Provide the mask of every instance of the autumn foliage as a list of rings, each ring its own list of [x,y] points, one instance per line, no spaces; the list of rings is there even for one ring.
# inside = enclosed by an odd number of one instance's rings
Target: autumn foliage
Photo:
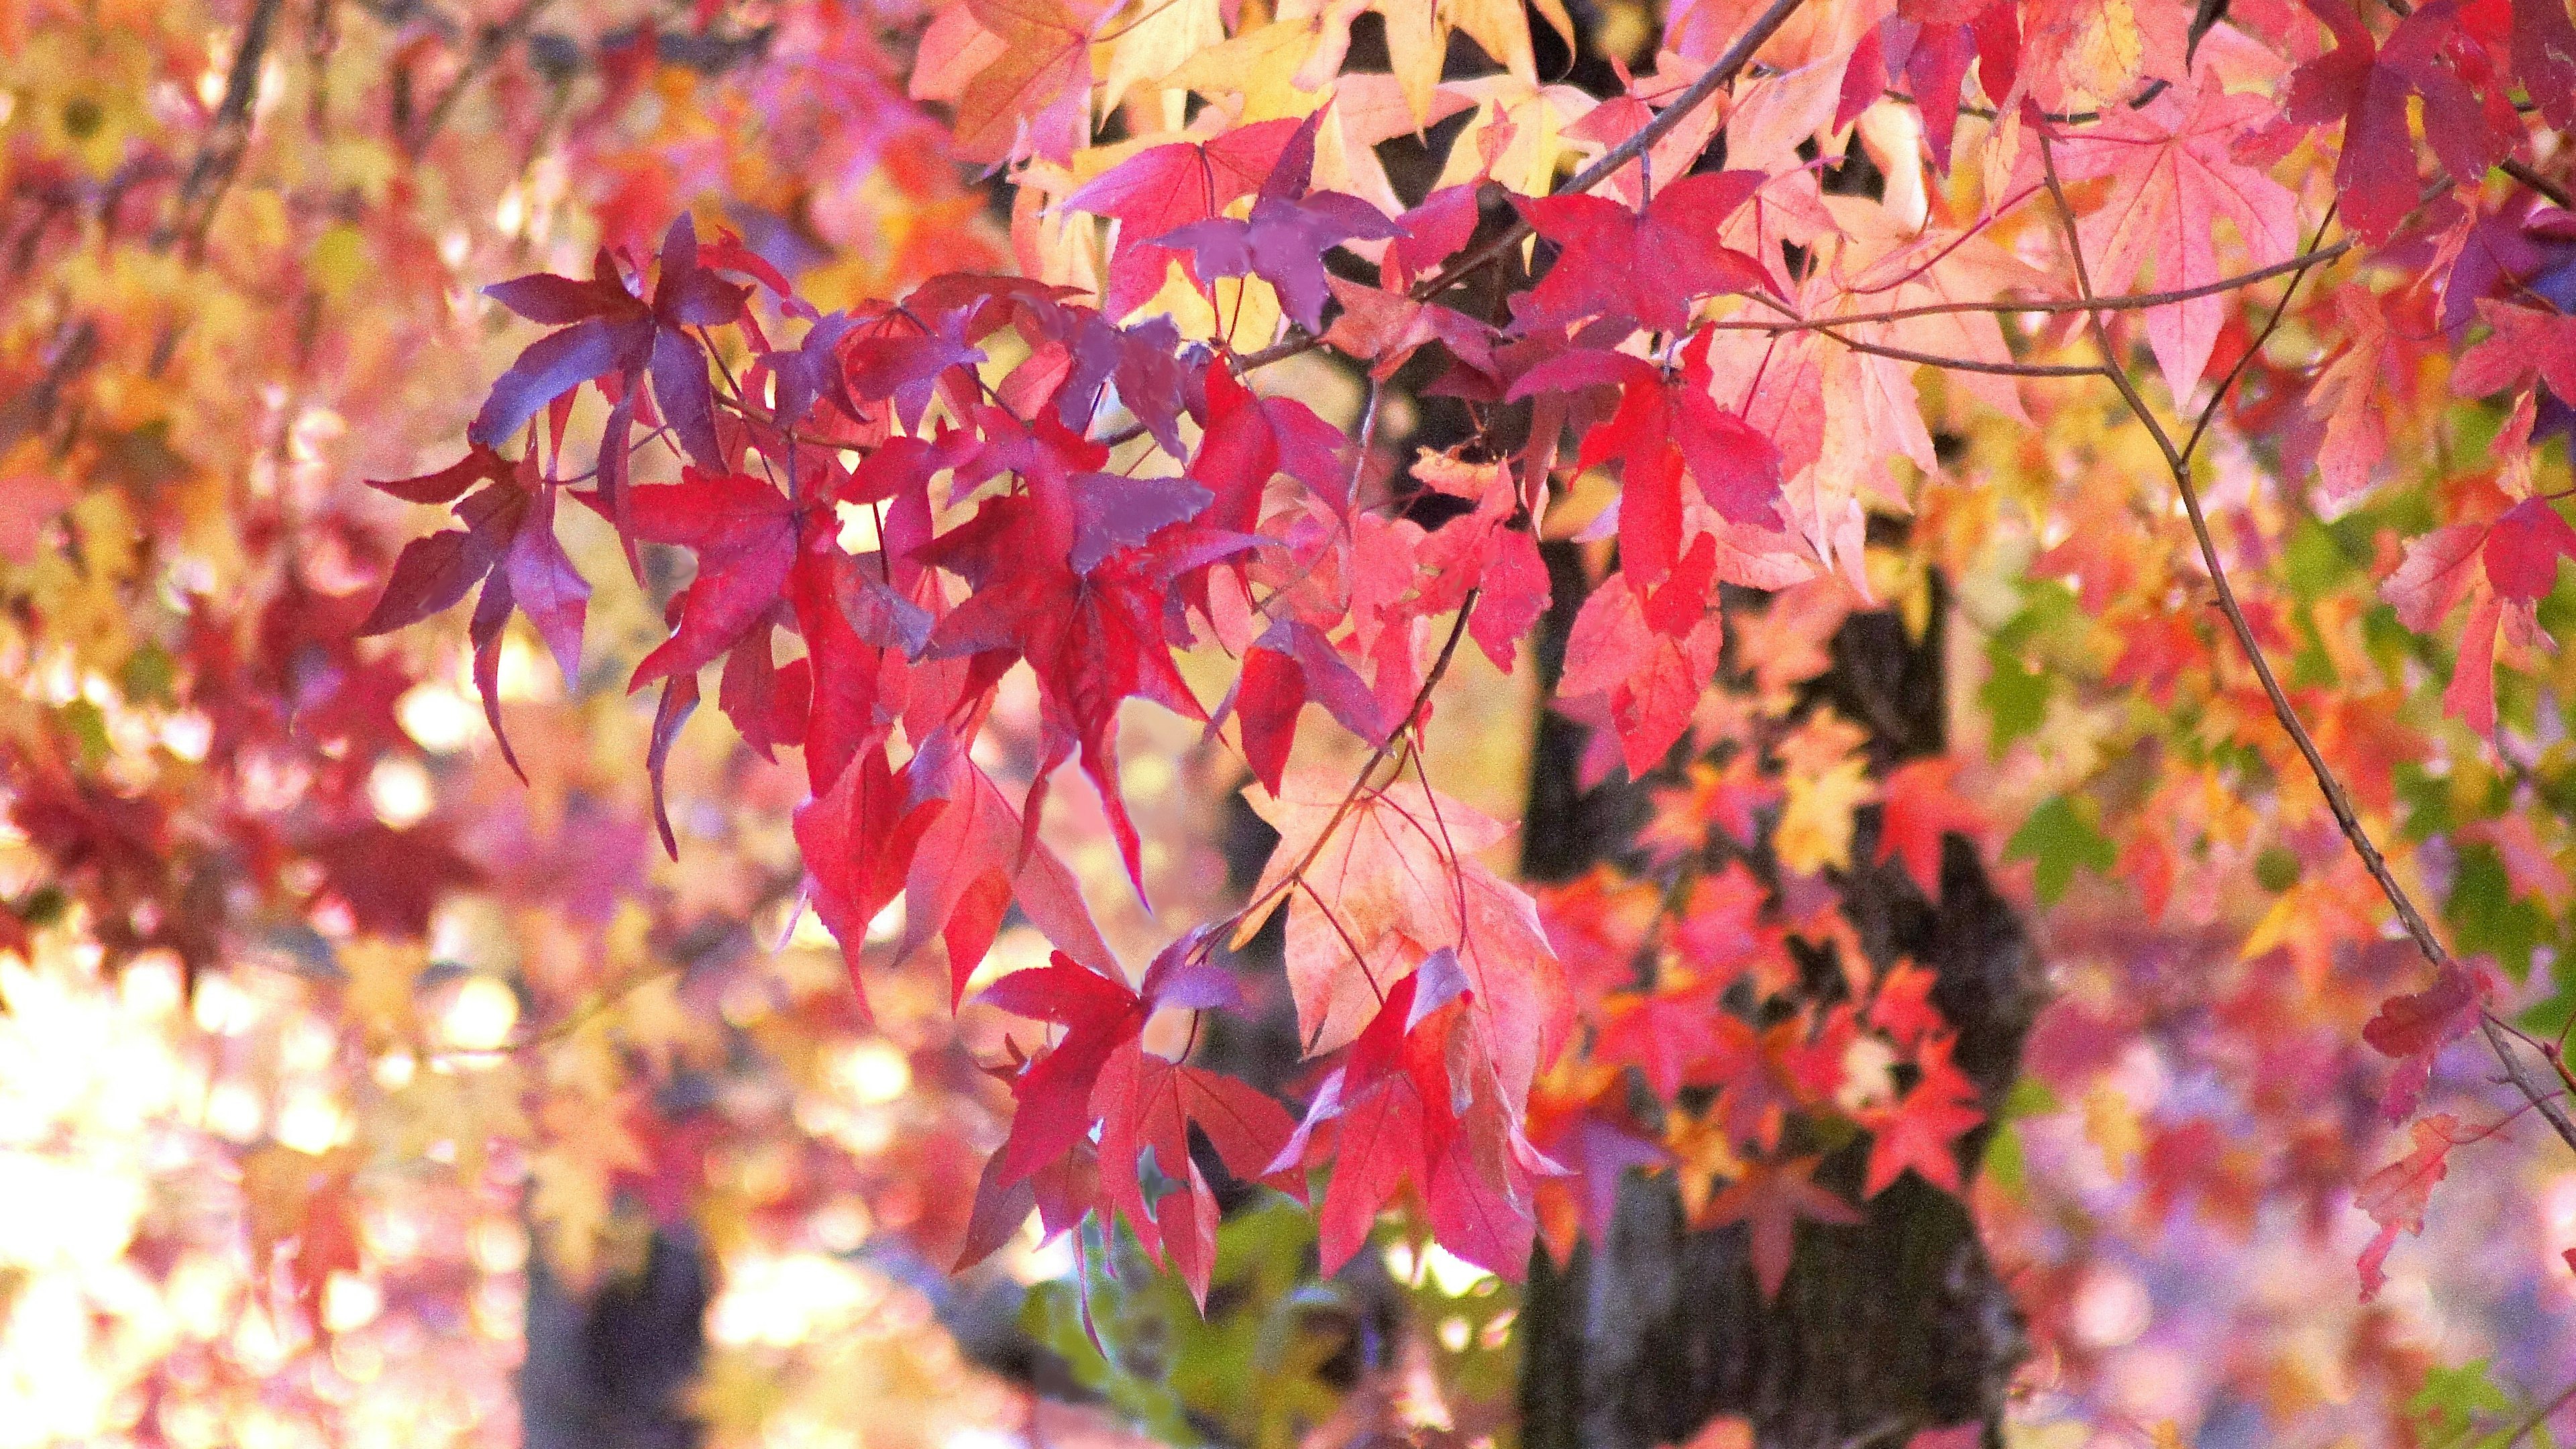
[[[368,1206],[404,1194],[460,1221],[520,1200],[555,1271],[585,1283],[638,1241],[618,1224],[698,1224],[725,1254],[810,1239],[835,1211],[959,1274],[1070,1244],[1076,1311],[1113,1405],[1168,1435],[1240,1408],[1119,1363],[1135,1258],[1178,1279],[1214,1343],[1287,1199],[1311,1206],[1315,1280],[1391,1243],[1512,1280],[1610,1234],[1623,1180],[1669,1177],[1694,1228],[1741,1230],[1761,1297],[1905,1177],[1970,1200],[2041,1347],[2038,1395],[2106,1432],[2196,1432],[2231,1395],[2286,1425],[2386,1438],[2539,1429],[2555,1406],[2439,1377],[2381,1294],[2468,1179],[2556,1183],[2508,1234],[2513,1382],[2571,1341],[2570,799],[2560,579],[2576,422],[2576,26],[2563,1],[1678,0],[1670,6],[1086,0],[439,7],[248,0],[234,6],[0,7],[6,331],[0,333],[0,757],[13,836],[0,948],[98,973],[291,977],[348,1123],[294,1143],[256,1122],[207,1149],[240,1158],[247,1293],[327,1356],[330,1284],[393,1274]],[[2339,1260],[2331,1390],[2247,1346],[2185,1392],[2125,1398],[2103,1293],[2182,1235]],[[1926,908],[1991,875],[2031,917],[2055,995],[2018,1062],[1961,1061],[1962,981],[1898,954],[1851,907],[1864,875]],[[1573,790],[1626,792],[1628,819],[1574,880],[1520,878],[1521,740],[1545,712],[1582,735]],[[1836,694],[1846,626],[1871,616],[1936,647],[1943,727],[1915,737]],[[1445,1344],[1461,1431],[1509,1426],[1465,1341]],[[1268,1023],[1296,1059],[1259,1082],[1204,1039]],[[1280,1406],[1236,1437],[1283,1443],[1356,1408]],[[506,980],[500,1029],[456,1039],[474,983]],[[1268,831],[1231,887],[1212,841]]]

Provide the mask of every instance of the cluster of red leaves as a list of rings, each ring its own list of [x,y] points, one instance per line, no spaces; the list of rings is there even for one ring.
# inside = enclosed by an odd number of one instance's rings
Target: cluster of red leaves
[[[1956,1038],[1933,1003],[1934,973],[1902,959],[1875,973],[1827,878],[1791,876],[1768,888],[1746,861],[1778,808],[1776,788],[1750,800],[1706,766],[1692,784],[1660,791],[1654,833],[1682,842],[1691,861],[1723,860],[1660,885],[1601,870],[1544,896],[1543,914],[1575,973],[1583,1035],[1532,1104],[1533,1138],[1570,1171],[1542,1191],[1542,1221],[1551,1249],[1563,1258],[1577,1235],[1606,1232],[1620,1174],[1631,1166],[1676,1173],[1694,1226],[1752,1223],[1752,1263],[1765,1296],[1776,1295],[1790,1267],[1793,1221],[1859,1222],[1854,1207],[1812,1179],[1828,1145],[1867,1134],[1858,1191],[1873,1199],[1910,1170],[1946,1192],[1962,1188],[1958,1138],[1987,1120],[1979,1089],[1954,1064]],[[1898,861],[1928,898],[1938,900],[1941,835],[1982,833],[1978,814],[1946,789],[1947,762],[1918,762],[1896,771],[1880,815],[1879,862]],[[1821,989],[1796,952],[1824,953],[1842,969]],[[1627,1073],[1649,1087],[1654,1106],[1641,1109]],[[1711,1192],[1712,1173],[1729,1183]]]
[[[1346,440],[1301,403],[1253,394],[1209,348],[1185,346],[1160,319],[1123,328],[1058,289],[994,278],[939,277],[897,303],[821,315],[731,235],[703,245],[683,215],[647,267],[602,252],[588,280],[537,274],[489,290],[520,316],[553,326],[495,384],[456,466],[376,486],[415,503],[451,503],[462,526],[414,541],[397,560],[364,633],[404,627],[483,589],[472,623],[478,685],[493,708],[499,638],[513,610],[525,612],[569,677],[579,662],[586,585],[554,539],[556,499],[565,493],[614,526],[640,579],[642,544],[687,549],[697,571],[667,604],[671,635],[638,664],[629,687],[662,690],[647,767],[654,779],[699,698],[699,671],[722,662],[717,707],[755,751],[801,746],[812,797],[794,819],[813,906],[857,971],[867,925],[899,894],[908,897],[902,955],[939,936],[959,994],[1014,906],[1059,946],[1056,966],[1008,978],[990,1000],[1069,1029],[1012,1077],[1021,1115],[988,1180],[985,1219],[1031,1194],[1058,1226],[1066,1203],[1116,1210],[1203,1289],[1215,1210],[1187,1164],[1185,1123],[1221,1109],[1237,1128],[1212,1134],[1246,1176],[1281,1175],[1285,1114],[1240,1086],[1144,1053],[1135,1038],[1156,1007],[1220,1005],[1197,937],[1129,993],[1069,873],[1040,834],[1053,774],[1078,756],[1140,894],[1141,843],[1118,788],[1118,705],[1133,697],[1208,721],[1173,657],[1207,630],[1245,662],[1229,711],[1258,776],[1276,792],[1301,705],[1312,698],[1372,745],[1418,721],[1423,624],[1482,598],[1477,639],[1503,666],[1546,598],[1523,499],[1505,470],[1456,464],[1424,473],[1475,505],[1436,531],[1352,508]],[[1527,1179],[1493,1166],[1493,1145],[1518,1140],[1523,1097],[1551,1045],[1525,1024],[1560,1012],[1546,947],[1520,893],[1490,877],[1452,934],[1483,999],[1513,1013],[1499,1030],[1482,1007],[1454,1056],[1474,1105],[1428,1136],[1447,1166],[1411,1174],[1448,1236],[1462,1213],[1498,1227],[1474,1257],[1513,1272],[1528,1251]],[[1309,191],[1316,122],[1237,132],[1233,147],[1159,147],[1094,184],[1093,205],[1159,194],[1174,166],[1261,180],[1249,220],[1165,206],[1153,245],[1212,277],[1260,275],[1311,325],[1324,302],[1320,252],[1346,237],[1395,237],[1403,228],[1355,197]],[[1003,674],[1025,664],[1039,686],[1040,755],[1015,801],[971,754]],[[1370,948],[1381,984],[1439,950],[1439,928],[1407,920]],[[609,403],[591,469],[565,477],[564,434],[584,385]],[[1154,441],[1170,472],[1111,467],[1113,419],[1122,413]],[[1343,1173],[1327,1211],[1361,1228],[1395,1186]],[[1455,874],[1459,846],[1418,835],[1397,850],[1425,882]],[[678,483],[634,484],[631,455],[659,441],[677,455]],[[1147,1147],[1185,1196],[1149,1208],[1134,1174]],[[1364,1051],[1345,1067],[1348,1104],[1375,1098]],[[977,371],[1003,340],[1024,359],[996,384]],[[1313,989],[1343,992],[1370,961],[1327,966]],[[876,546],[853,552],[839,539],[858,513]],[[1265,495],[1281,474],[1299,486],[1286,508]],[[1366,912],[1338,891],[1339,933]],[[727,330],[745,363],[720,367]],[[1208,179],[1196,197],[1242,194]],[[515,461],[495,447],[525,433]],[[781,632],[803,647],[781,662]]]

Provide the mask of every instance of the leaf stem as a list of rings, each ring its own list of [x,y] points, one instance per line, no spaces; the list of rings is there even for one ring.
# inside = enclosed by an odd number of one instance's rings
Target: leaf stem
[[[1403,719],[1390,730],[1384,743],[1377,745],[1333,814],[1303,856],[1291,870],[1219,924],[1232,927],[1265,914],[1272,902],[1304,883],[1304,877],[1368,787],[1369,780],[1427,709],[1433,692],[1444,677],[1467,630],[1468,621],[1481,591],[1471,589],[1462,601],[1445,642]]]

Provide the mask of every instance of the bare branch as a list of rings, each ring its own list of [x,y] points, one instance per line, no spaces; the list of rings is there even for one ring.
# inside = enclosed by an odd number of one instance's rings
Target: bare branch
[[[2502,1443],[2499,1449],[2512,1449],[2539,1428],[2559,1410],[2576,1400],[2576,1385],[2572,1385],[2554,1398],[2536,1407],[2514,1426]]]
[[[403,140],[404,149],[414,157],[420,156],[447,122],[466,91],[520,39],[526,35],[553,0],[522,0],[522,4],[505,21],[485,27],[456,75],[439,96],[414,132]]]

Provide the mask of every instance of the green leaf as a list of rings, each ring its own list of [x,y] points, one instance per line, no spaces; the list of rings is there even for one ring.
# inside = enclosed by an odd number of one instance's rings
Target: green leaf
[[[2355,557],[2332,532],[2312,518],[2301,518],[2284,545],[2281,567],[2282,582],[2301,601],[2313,601],[2342,583],[2367,553]]]
[[[2062,1104],[2057,1095],[2044,1081],[2032,1076],[2023,1076],[2016,1079],[2008,1090],[1997,1111],[2000,1120],[2051,1115],[2062,1109]]]
[[[127,659],[121,673],[121,692],[128,703],[143,704],[147,703],[164,704],[171,702],[171,692],[176,680],[176,665],[171,656],[156,644],[146,642]]]
[[[2029,859],[2037,865],[2033,884],[2042,903],[2053,904],[2065,893],[2078,866],[2106,873],[2117,862],[2115,847],[2079,811],[2075,797],[2062,795],[2050,799],[2033,812],[2006,844],[2005,859]]]
[[[1979,1168],[1987,1179],[2008,1193],[2019,1196],[2024,1193],[2026,1185],[2026,1156],[2022,1138],[2016,1123],[2007,1121],[1998,1126],[1988,1142]]]
[[[2489,1360],[2481,1359],[2454,1368],[2428,1367],[2422,1386],[2406,1405],[2423,1449],[2498,1449],[2510,1435],[2514,1400],[2494,1381]]]
[[[2049,676],[2024,664],[2018,654],[2004,646],[2000,636],[1987,648],[1990,672],[1979,691],[1979,701],[1992,722],[1995,745],[1999,748],[2035,731],[2042,721],[2051,689]]]
[[[2298,882],[2303,871],[2296,854],[2278,844],[2266,848],[2257,855],[2254,865],[2256,881],[2265,891],[2275,894],[2287,891]]]
[[[2513,896],[2509,876],[2496,850],[2482,843],[2459,846],[2451,893],[2445,902],[2444,916],[2454,929],[2454,949],[2462,955],[2491,954],[2518,982],[2528,976],[2535,948],[2554,934],[2548,917],[2535,902]]]
[[[1154,1438],[1176,1446],[1220,1442],[1258,1449],[1290,1449],[1339,1407],[1342,1394],[1320,1376],[1325,1365],[1346,1352],[1350,1314],[1338,1286],[1313,1282],[1314,1228],[1310,1212],[1281,1200],[1238,1213],[1220,1224],[1207,1316],[1199,1316],[1178,1276],[1155,1270],[1123,1226],[1111,1245],[1090,1220],[1083,1227],[1088,1284],[1060,1281],[1037,1285],[1022,1308],[1022,1328],[1064,1359],[1074,1378]],[[1085,1286],[1098,1346],[1081,1322]]]

